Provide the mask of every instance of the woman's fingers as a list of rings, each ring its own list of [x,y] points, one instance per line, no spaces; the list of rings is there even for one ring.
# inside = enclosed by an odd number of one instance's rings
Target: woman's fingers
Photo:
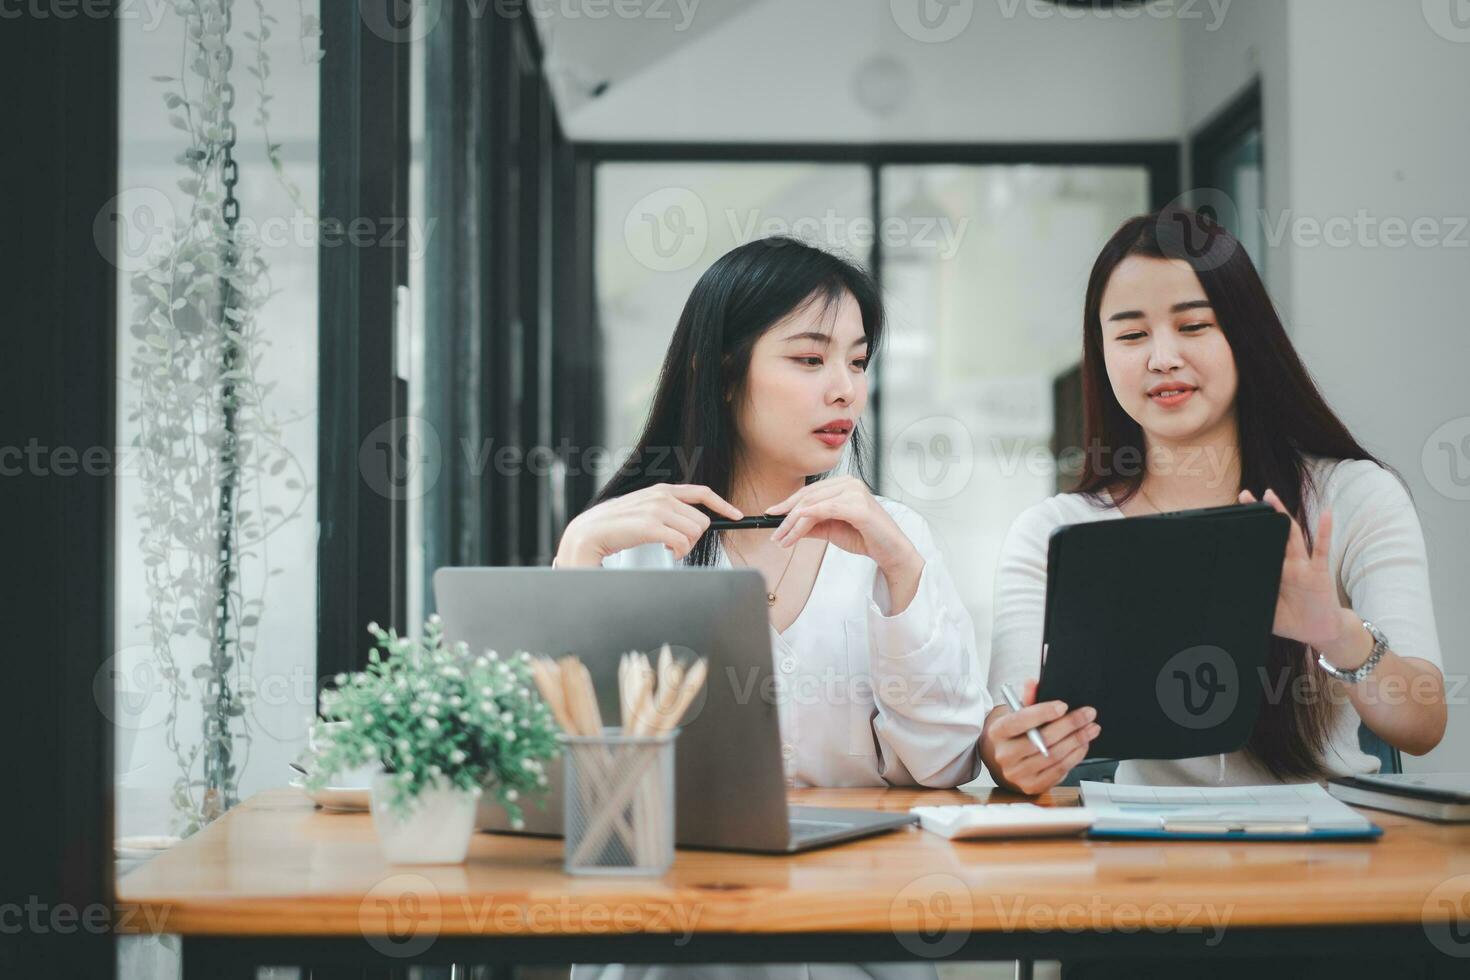
[[[791,497],[769,510],[772,515],[785,514],[784,520],[772,533],[771,538],[773,542],[780,543],[795,526],[806,509],[818,503],[831,500],[840,496],[845,492],[845,487],[833,480],[823,480],[806,486]]]
[[[710,521],[701,513],[685,505],[681,505],[661,512],[653,519],[661,522],[686,536],[692,544],[702,537]]]
[[[663,524],[658,524],[651,529],[652,538],[666,546],[673,554],[676,559],[682,559],[691,551],[694,543],[687,535],[670,526]]]
[[[1086,758],[1090,745],[1090,740],[1079,745],[1062,757],[1057,759],[1034,773],[1029,780],[1031,787],[1028,792],[1033,794],[1043,792],[1052,788],[1064,780],[1069,773]]]
[[[1060,770],[1053,782],[1058,781],[1085,756],[1091,743],[1100,733],[1100,726],[1092,723],[1049,746],[1050,757],[1043,756],[1038,752],[1034,751],[1009,767],[1006,776],[1011,783],[1018,786],[1025,785],[1045,772]]]
[[[1096,710],[1089,706],[1075,709],[1056,721],[1043,726],[1039,732],[1049,749],[1059,744],[1068,736],[1093,722],[1096,717]]]
[[[767,514],[776,515],[789,512],[801,503],[809,503],[850,491],[855,486],[860,486],[866,491],[866,485],[853,476],[840,476],[821,479],[806,485],[784,500],[767,509]]]
[[[814,503],[804,502],[792,510],[787,516],[786,521],[790,526],[783,531],[779,528],[772,540],[780,546],[789,547],[806,535],[815,525],[828,520],[850,521],[853,516],[853,509],[841,495]]]
[[[1325,570],[1328,564],[1333,525],[1333,518],[1330,509],[1323,511],[1319,518],[1316,536],[1313,544],[1312,559],[1314,563],[1319,565],[1321,569]]]
[[[679,500],[688,504],[698,504],[732,519],[739,520],[744,514],[708,487],[686,484],[664,486],[665,490]]]
[[[1031,728],[1036,728],[1053,759],[1066,752],[1074,737],[1092,726],[1095,710],[1090,707],[1083,707],[1074,710],[1055,720],[1041,725],[1026,723],[1025,713],[1034,709],[1029,708],[1003,716],[994,723],[994,740],[1003,740],[997,750],[997,758],[1002,758],[1010,765],[1020,765],[1034,757],[1032,765],[1043,766],[1048,760],[1032,742],[1026,732]],[[1002,725],[1007,721],[1013,721],[1011,726]],[[1048,702],[1049,706],[1060,702]]]
[[[1024,738],[1026,731],[1058,720],[1066,714],[1067,706],[1061,701],[1048,701],[1040,704],[1035,704],[1004,714],[992,723],[994,738],[998,740]]]

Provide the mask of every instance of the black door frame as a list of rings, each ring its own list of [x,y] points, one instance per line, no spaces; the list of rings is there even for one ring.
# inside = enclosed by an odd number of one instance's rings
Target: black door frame
[[[5,556],[15,573],[5,579],[10,676],[0,688],[0,739],[8,747],[7,776],[31,804],[8,806],[4,882],[9,911],[0,940],[0,975],[113,977],[116,963],[113,930],[114,866],[112,683],[107,663],[114,652],[114,571],[117,363],[117,271],[111,236],[118,218],[118,108],[119,26],[115,2],[89,4],[87,17],[27,16],[6,21],[0,71],[4,79],[9,187],[15,190],[6,263],[9,373],[0,391],[0,413],[8,432],[0,459],[0,511],[6,519]]]
[[[365,626],[371,621],[404,630],[406,601],[406,499],[411,460],[405,457],[407,426],[406,382],[398,377],[395,340],[398,288],[407,284],[407,244],[409,141],[409,44],[388,31],[371,29],[368,15],[355,2],[323,4],[320,106],[320,187],[323,230],[338,244],[319,249],[319,390],[317,652],[318,678],[361,667],[365,662]],[[384,5],[380,25],[394,23],[389,12],[394,0],[363,0]],[[353,226],[370,228],[366,237],[350,234]]]

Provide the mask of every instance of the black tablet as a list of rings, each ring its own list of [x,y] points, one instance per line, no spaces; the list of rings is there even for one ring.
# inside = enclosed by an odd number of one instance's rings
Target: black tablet
[[[1050,538],[1042,655],[1037,701],[1060,699],[1070,707],[1095,706],[1101,733],[1090,745],[1088,758],[1133,759],[1179,759],[1236,751],[1246,744],[1259,712],[1282,566],[1290,525],[1287,517],[1260,503],[1067,525],[1056,529]]]

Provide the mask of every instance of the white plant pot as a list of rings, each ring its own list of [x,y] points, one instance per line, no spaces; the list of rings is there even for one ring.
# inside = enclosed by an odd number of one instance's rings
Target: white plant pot
[[[389,805],[395,790],[391,774],[380,773],[373,778],[371,793],[371,812],[376,833],[384,858],[392,864],[455,864],[464,862],[475,827],[475,820],[481,788],[466,790],[444,783],[424,790],[409,802],[406,814],[395,810]]]

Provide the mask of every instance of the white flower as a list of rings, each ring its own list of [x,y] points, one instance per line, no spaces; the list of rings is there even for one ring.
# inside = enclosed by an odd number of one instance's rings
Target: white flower
[[[548,784],[548,778],[544,775],[540,775],[537,779],[537,785],[541,787],[546,787]]]
[[[509,711],[501,713],[500,719],[502,723],[509,725],[514,721],[514,715]]]
[[[427,718],[424,723],[426,729],[431,732],[439,730],[440,724],[435,718]]]
[[[480,710],[487,714],[493,712],[494,706],[491,701],[482,701],[480,705]]]
[[[466,758],[466,754],[462,750],[456,749],[450,753],[450,761],[457,765],[463,762]]]
[[[432,625],[436,626],[440,625],[441,621],[440,617],[437,613],[429,615],[428,622]]]
[[[370,712],[364,714],[363,719],[364,723],[370,724],[374,722],[375,716]]]
[[[507,742],[512,742],[516,740],[516,732],[512,730],[504,732],[504,737]]]
[[[437,777],[441,775],[442,771],[438,765],[430,765],[428,768],[428,774],[433,777]]]
[[[427,713],[431,718],[439,716],[440,710],[436,705],[431,704],[427,709]]]
[[[373,632],[374,633],[378,632],[380,628],[377,622],[375,621],[369,623],[367,628],[369,632]]]
[[[334,681],[339,687],[347,682],[347,673],[338,672],[334,677]]]
[[[524,829],[524,820],[517,818],[512,821],[512,828],[518,831]]]
[[[518,791],[513,788],[508,788],[505,792],[505,800],[508,802],[515,802],[519,797]]]

